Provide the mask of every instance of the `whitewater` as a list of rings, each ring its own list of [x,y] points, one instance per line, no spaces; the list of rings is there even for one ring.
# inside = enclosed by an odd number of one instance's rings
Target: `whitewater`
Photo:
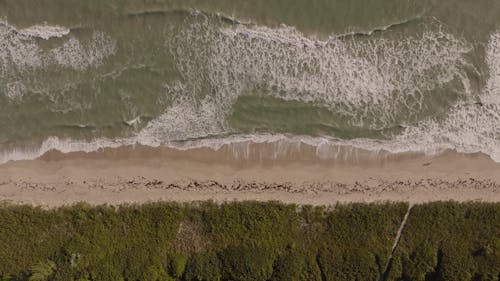
[[[454,27],[434,17],[427,17],[419,10],[416,18],[363,33],[341,33],[319,38],[286,24],[268,26],[246,20],[193,10],[172,23],[149,15],[134,15],[127,23],[133,28],[154,30],[147,38],[159,38],[147,46],[144,38],[135,38],[137,33],[117,36],[120,25],[76,29],[43,22],[17,27],[5,19],[0,22],[0,103],[3,109],[0,138],[0,163],[36,158],[51,150],[58,150],[64,153],[139,145],[155,147],[164,146],[183,150],[204,147],[216,150],[229,146],[235,158],[249,157],[250,145],[264,143],[274,148],[264,156],[275,159],[302,145],[314,146],[319,159],[333,159],[339,155],[339,148],[368,151],[374,154],[418,152],[433,155],[449,150],[465,153],[481,152],[500,163],[500,29],[495,29],[481,44],[455,31]],[[294,107],[326,113],[316,119],[296,119]],[[244,98],[259,105],[255,115],[244,102]],[[291,124],[288,129],[274,129],[284,123]],[[260,105],[258,100],[273,101],[272,105]],[[133,80],[139,84],[130,87]]]

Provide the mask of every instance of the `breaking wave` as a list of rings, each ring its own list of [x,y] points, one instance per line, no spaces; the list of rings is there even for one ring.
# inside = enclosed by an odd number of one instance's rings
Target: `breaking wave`
[[[293,28],[284,26],[277,29],[257,26],[237,25],[229,27],[214,25],[208,19],[191,25],[171,42],[166,43],[175,58],[183,79],[167,85],[166,90],[172,99],[172,105],[156,120],[150,123],[141,134],[151,138],[167,141],[236,133],[226,121],[236,100],[243,95],[265,94],[285,100],[309,103],[324,107],[344,116],[350,126],[372,129],[381,129],[419,121],[433,91],[455,82],[459,85],[456,92],[463,97],[470,96],[470,82],[464,69],[467,65],[464,55],[471,51],[471,45],[444,31],[435,23],[413,38],[398,33],[391,39],[376,37],[359,40],[351,38],[332,38],[327,41],[311,40]]]
[[[500,31],[492,35],[488,44],[485,57],[489,70],[489,79],[479,95],[480,102],[474,103],[469,79],[464,68],[469,66],[465,57],[472,47],[469,43],[448,33],[442,28],[434,26],[413,37],[395,35],[391,38],[373,37],[356,40],[349,38],[332,38],[326,41],[311,40],[292,28],[286,26],[275,29],[248,25],[215,26],[203,21],[192,25],[165,46],[174,56],[182,79],[164,86],[172,104],[157,118],[151,121],[133,137],[120,139],[99,139],[92,141],[81,141],[51,137],[35,148],[0,152],[0,163],[15,160],[36,158],[53,149],[64,152],[81,151],[90,152],[100,148],[132,145],[165,146],[181,149],[208,147],[217,150],[224,146],[231,146],[235,157],[247,157],[248,146],[254,143],[276,144],[274,152],[265,157],[277,158],[289,148],[307,144],[315,147],[318,158],[326,159],[338,157],[338,146],[357,148],[377,153],[383,151],[392,153],[419,152],[434,154],[449,149],[464,153],[483,152],[500,163]],[[382,140],[360,138],[349,140],[338,139],[333,136],[290,136],[278,134],[239,135],[228,123],[227,118],[237,97],[256,93],[284,99],[321,105],[350,117],[350,125],[377,128],[388,126],[397,122],[405,115],[407,123],[401,133]],[[50,52],[43,52],[27,38],[20,37],[18,41],[10,39],[10,46],[17,46],[17,53],[11,54],[10,48],[0,53],[0,62],[37,67],[45,63],[47,55],[56,63],[66,67],[90,66],[100,62],[114,51],[114,46],[107,54],[92,60],[85,56],[59,57]],[[444,116],[419,116],[420,112],[428,105],[424,101],[436,89],[455,82],[459,96]],[[63,45],[51,51],[59,54],[79,50],[69,38]],[[12,82],[5,93],[13,97],[22,91],[22,85]],[[112,45],[105,35],[95,35],[105,44],[94,45],[96,51]],[[0,24],[0,46],[5,36],[24,36],[9,34]]]
[[[17,31],[21,34],[27,36],[36,37],[47,40],[51,38],[59,38],[65,36],[69,34],[71,30],[67,28],[60,26],[52,26],[48,25],[44,24],[46,25],[36,25],[26,28]]]
[[[97,31],[93,32],[89,39],[79,39],[69,34],[70,30],[66,28],[58,26],[48,26],[38,25],[23,29],[18,29],[10,25],[6,21],[0,21],[0,93],[13,100],[19,100],[24,94],[26,89],[25,80],[30,80],[26,76],[30,71],[43,69],[54,65],[67,69],[79,70],[80,71],[99,66],[103,63],[105,59],[111,56],[115,53],[116,43],[113,39],[104,33]],[[58,38],[66,36],[58,46],[48,49],[43,48],[38,44],[37,39],[38,38],[47,40],[51,38]]]

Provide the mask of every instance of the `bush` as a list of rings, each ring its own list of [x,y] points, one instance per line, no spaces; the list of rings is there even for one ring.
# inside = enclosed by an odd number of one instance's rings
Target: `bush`
[[[215,252],[211,251],[206,253],[198,253],[193,255],[189,260],[186,266],[184,280],[189,281],[217,281],[221,280],[222,276],[221,269],[221,264],[219,259]]]
[[[185,270],[185,269],[187,262],[187,256],[181,253],[175,253],[171,255],[170,268],[171,273],[173,276],[178,278],[182,276]]]
[[[268,280],[271,276],[273,268],[274,257],[273,253],[264,248],[254,248],[238,246],[231,246],[222,252],[220,256],[223,264],[223,280],[242,281],[255,281]]]
[[[270,280],[279,281],[301,281],[302,273],[306,271],[306,257],[301,253],[299,251],[291,249],[284,254],[276,259],[273,268],[273,274]],[[307,280],[313,280],[312,278]]]
[[[408,204],[358,204],[338,205],[333,208],[287,205],[274,202],[268,203],[247,202],[217,205],[213,203],[187,204],[160,203],[140,205],[125,205],[120,207],[79,205],[48,210],[26,206],[0,206],[0,276],[14,280],[78,280],[82,281],[111,280],[195,281],[282,280],[310,281],[333,280],[497,280],[500,273],[500,204],[474,203],[434,203],[414,206],[393,256],[389,261],[396,233],[408,208]]]
[[[29,281],[47,281],[54,273],[56,269],[56,264],[52,261],[49,260],[45,262],[40,262],[35,265],[30,269],[31,273],[31,276],[29,277]]]
[[[500,273],[500,252],[494,240],[500,238],[500,204],[480,203],[466,203],[462,204],[451,202],[445,203],[433,203],[415,206],[412,210],[403,233],[401,241],[396,251],[393,264],[400,265],[391,270],[391,280],[430,280],[498,280]]]
[[[165,271],[162,266],[151,266],[147,268],[147,269],[140,280],[147,281],[174,281],[174,279],[168,275]]]
[[[285,253],[276,259],[273,268],[273,274],[270,280],[275,281],[322,281],[322,274],[315,256],[311,256],[302,249],[291,248]]]

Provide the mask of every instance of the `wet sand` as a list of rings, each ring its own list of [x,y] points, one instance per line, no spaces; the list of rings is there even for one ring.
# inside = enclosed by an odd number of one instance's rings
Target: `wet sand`
[[[35,160],[17,161],[0,165],[0,200],[15,203],[26,203],[50,207],[85,202],[91,204],[143,203],[153,201],[168,201],[187,202],[205,200],[220,202],[238,200],[279,201],[298,204],[331,205],[340,202],[406,201],[413,203],[448,200],[500,202],[500,165],[483,154],[461,154],[449,151],[434,157],[418,154],[399,154],[377,153],[341,148],[333,159],[320,158],[314,148],[305,145],[284,151],[277,159],[271,154],[274,148],[267,144],[253,144],[240,151],[228,145],[216,151],[206,148],[183,151],[167,148],[125,147],[89,153],[61,153],[54,150]]]

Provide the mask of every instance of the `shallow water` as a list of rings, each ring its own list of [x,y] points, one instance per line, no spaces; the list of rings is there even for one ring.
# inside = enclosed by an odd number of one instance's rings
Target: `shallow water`
[[[259,142],[286,138],[289,143],[300,142],[351,146],[368,150],[396,152],[421,151],[435,153],[448,148],[467,153],[483,152],[500,162],[500,2],[495,0],[470,1],[352,0],[196,1],[134,1],[2,0],[0,7],[0,162],[35,157],[50,149],[90,151],[102,147],[138,144],[155,146],[164,145],[184,147],[209,145],[217,148],[223,143],[235,143],[252,140]]]

